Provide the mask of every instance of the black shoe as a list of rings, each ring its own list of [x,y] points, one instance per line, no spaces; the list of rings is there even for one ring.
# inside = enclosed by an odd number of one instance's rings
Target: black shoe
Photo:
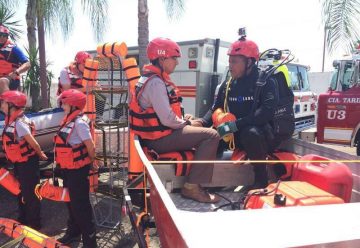
[[[81,236],[80,234],[76,235],[66,233],[65,235],[57,240],[59,242],[66,245],[76,242],[79,242],[81,240]]]

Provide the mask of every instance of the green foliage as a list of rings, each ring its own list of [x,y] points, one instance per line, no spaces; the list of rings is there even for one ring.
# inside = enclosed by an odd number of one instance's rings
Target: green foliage
[[[323,0],[323,7],[322,5],[324,25],[328,31],[327,42],[327,46],[330,53],[333,53],[334,50],[341,47],[348,53],[354,49],[354,45],[356,41],[360,39],[360,0]]]
[[[27,74],[24,81],[23,88],[27,93],[27,94],[31,96],[32,101],[32,105],[31,110],[34,111],[39,111],[41,107],[40,90],[41,86],[40,85],[40,68],[38,56],[38,49],[25,49],[28,54],[29,59],[31,66],[27,73]],[[49,93],[52,80],[54,77],[53,73],[49,71],[47,71],[48,93],[49,96]]]
[[[13,41],[20,39],[20,38],[23,33],[24,32],[20,29],[21,25],[19,20],[13,20],[15,15],[15,12],[10,10],[9,7],[2,2],[1,4],[0,2],[0,24],[2,24],[8,28],[10,32],[10,36]]]

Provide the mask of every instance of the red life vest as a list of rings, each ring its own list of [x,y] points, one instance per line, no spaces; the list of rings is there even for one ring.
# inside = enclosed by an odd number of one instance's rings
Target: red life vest
[[[12,50],[16,45],[13,43],[8,39],[5,43],[0,49],[0,77],[6,76],[20,67],[20,64],[16,64],[9,62],[9,60]],[[20,79],[19,75],[18,77],[17,75],[16,79]]]
[[[70,114],[65,117],[57,134],[54,139],[55,147],[55,160],[58,165],[63,169],[78,169],[91,164],[91,160],[88,154],[87,148],[83,142],[77,145],[69,145],[68,140],[75,126],[75,122],[77,118],[83,118],[85,122],[88,118],[84,115],[82,115],[80,110],[75,110]]]
[[[175,84],[170,81],[170,77],[164,72],[161,73],[160,69],[158,67],[151,65],[146,65],[144,68],[145,75],[141,77],[138,83],[134,89],[130,90],[131,97],[130,106],[130,127],[134,133],[138,135],[143,139],[155,140],[166,136],[172,133],[172,129],[166,126],[162,125],[159,118],[152,107],[143,110],[139,104],[138,99],[144,89],[146,85],[152,78],[157,77],[161,78],[163,80],[166,87],[170,105],[175,114],[179,117],[183,116],[182,115],[181,103],[182,99],[179,93],[179,91]]]
[[[11,114],[10,118],[8,117],[5,118],[5,125],[2,136],[2,140],[5,153],[8,160],[14,163],[17,162],[27,162],[29,158],[35,154],[34,150],[27,142],[24,138],[18,140],[16,130],[16,124],[15,126],[17,120],[21,121],[30,126],[31,133],[34,137],[35,133],[35,128],[34,124],[27,119],[24,115],[22,110],[17,110]]]
[[[82,82],[82,77],[79,76],[73,72],[72,68],[76,67],[75,66],[74,64],[70,64],[69,66],[65,68],[66,71],[70,80],[70,88],[73,89],[78,89],[83,87]],[[57,94],[58,95],[62,94],[63,88],[60,82],[60,77],[59,79],[58,87]]]

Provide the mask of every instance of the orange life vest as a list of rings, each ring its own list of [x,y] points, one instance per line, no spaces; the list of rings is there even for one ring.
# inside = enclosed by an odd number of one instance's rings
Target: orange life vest
[[[18,140],[16,132],[16,126],[15,124],[18,119],[23,122],[29,126],[33,137],[35,133],[35,128],[34,124],[24,117],[23,110],[17,110],[11,114],[10,118],[6,115],[5,121],[5,125],[2,136],[3,147],[8,160],[14,163],[17,162],[27,162],[30,156],[35,155],[35,151],[27,142],[24,138]]]
[[[181,103],[182,99],[179,93],[179,91],[175,84],[170,81],[169,75],[163,72],[162,73],[158,67],[151,65],[145,65],[144,68],[145,75],[141,77],[138,83],[135,88],[130,90],[131,97],[130,106],[130,127],[134,133],[138,135],[143,139],[155,140],[166,136],[172,133],[172,129],[166,126],[162,125],[159,118],[152,107],[143,110],[139,104],[138,99],[144,89],[146,85],[152,78],[157,77],[161,78],[163,80],[166,87],[170,105],[175,114],[179,117],[183,116],[182,115]]]
[[[13,43],[8,39],[5,43],[0,49],[0,77],[5,76],[6,76],[15,70],[20,67],[20,65],[9,62],[9,60],[12,50],[16,45]],[[16,79],[20,79],[19,75],[18,77],[17,75]]]
[[[63,169],[78,169],[91,164],[91,161],[87,151],[86,146],[82,143],[73,146],[68,143],[68,140],[75,126],[75,122],[77,118],[82,118],[86,121],[86,115],[82,115],[80,110],[75,110],[70,114],[65,117],[57,134],[54,139],[55,147],[55,160],[59,166]]]
[[[153,161],[190,161],[194,159],[194,150],[180,151],[171,152],[163,153],[159,154],[153,150],[149,150],[147,147],[143,147],[143,150],[150,162]],[[191,168],[191,162],[187,163],[175,163],[175,175],[178,176],[188,176]],[[171,164],[171,162],[168,163]]]
[[[70,248],[62,244],[53,238],[39,232],[29,227],[25,226],[14,220],[5,218],[0,218],[0,233],[3,233],[9,237],[16,239],[20,241],[15,243],[21,243],[18,245],[22,246],[34,248]]]
[[[43,182],[35,187],[35,193],[37,197],[41,200],[44,198],[55,201],[66,202],[70,202],[70,197],[69,193],[68,188],[56,186],[54,184],[50,183],[49,179],[48,179]]]
[[[19,195],[21,191],[20,188],[20,184],[18,180],[8,171],[4,168],[0,168],[0,185],[1,185],[10,192],[15,195]]]
[[[71,85],[70,86],[71,89],[78,89],[83,87],[82,82],[82,77],[81,77],[74,73],[72,68],[76,67],[74,66],[76,65],[72,63],[67,67],[64,69],[66,70],[70,80]],[[59,79],[57,94],[58,95],[60,95],[61,94],[63,90],[62,86],[60,82],[60,77]]]

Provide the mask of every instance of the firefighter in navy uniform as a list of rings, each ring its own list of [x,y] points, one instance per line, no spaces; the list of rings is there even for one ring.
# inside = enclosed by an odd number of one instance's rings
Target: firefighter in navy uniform
[[[89,197],[89,171],[95,157],[95,149],[90,130],[87,117],[82,112],[86,103],[86,94],[74,89],[70,89],[62,92],[59,98],[65,113],[61,126],[55,138],[55,159],[57,164],[62,170],[64,183],[64,187],[68,187],[70,198],[68,205],[69,215],[67,231],[63,237],[57,240],[65,245],[80,240],[81,235],[84,247],[90,248],[97,247],[95,225]]]
[[[2,139],[4,151],[9,162],[13,163],[15,175],[18,179],[20,184],[21,193],[18,200],[19,208],[19,215],[18,219],[20,223],[31,227],[38,230],[41,228],[40,217],[40,202],[34,192],[35,186],[40,183],[39,162],[39,158],[42,160],[47,160],[47,157],[41,149],[34,137],[35,127],[25,115],[23,109],[26,104],[27,98],[24,93],[17,91],[6,91],[0,95],[1,106],[1,110],[5,115],[5,124],[2,136]]]
[[[259,53],[258,46],[253,42],[243,37],[232,44],[228,51],[229,59],[229,68],[231,75],[231,79],[221,85],[218,96],[212,109],[214,111],[219,108],[223,108],[224,104],[227,105],[228,111],[236,116],[237,121],[227,122],[217,128],[218,132],[222,137],[230,133],[234,133],[235,144],[237,148],[245,151],[251,160],[265,160],[268,154],[278,147],[282,141],[291,137],[293,130],[293,119],[289,118],[288,126],[283,126],[284,131],[289,133],[289,135],[278,135],[273,131],[279,129],[274,127],[274,117],[279,101],[279,83],[274,76],[266,79],[266,83],[262,86],[259,95],[256,97],[257,101],[255,104],[255,90],[260,79],[256,62],[259,60]],[[253,164],[254,177],[254,184],[247,188],[265,188],[268,184],[268,179],[267,175],[266,164]],[[289,90],[285,82],[282,86]],[[290,97],[291,105],[293,104],[293,98]],[[292,108],[289,114],[293,116]]]
[[[134,133],[138,135],[142,138],[142,142],[147,148],[152,149],[158,153],[163,153],[190,150],[195,148],[194,160],[214,160],[216,155],[216,151],[219,140],[219,136],[215,130],[209,128],[197,127],[193,126],[191,120],[186,120],[182,119],[181,99],[178,88],[171,80],[169,75],[174,71],[181,53],[179,45],[170,39],[162,38],[156,38],[150,42],[147,48],[147,55],[152,63],[144,66],[143,75],[140,79],[136,87],[136,92],[131,92],[130,113],[130,127]],[[182,196],[199,202],[212,203],[220,201],[218,196],[210,194],[203,190],[200,184],[212,182],[213,164],[192,164],[188,178],[182,190]]]
[[[28,59],[18,46],[12,42],[9,38],[10,31],[4,26],[0,24],[0,94],[8,90],[18,90],[20,85],[20,74],[26,72],[30,67],[30,63]]]

